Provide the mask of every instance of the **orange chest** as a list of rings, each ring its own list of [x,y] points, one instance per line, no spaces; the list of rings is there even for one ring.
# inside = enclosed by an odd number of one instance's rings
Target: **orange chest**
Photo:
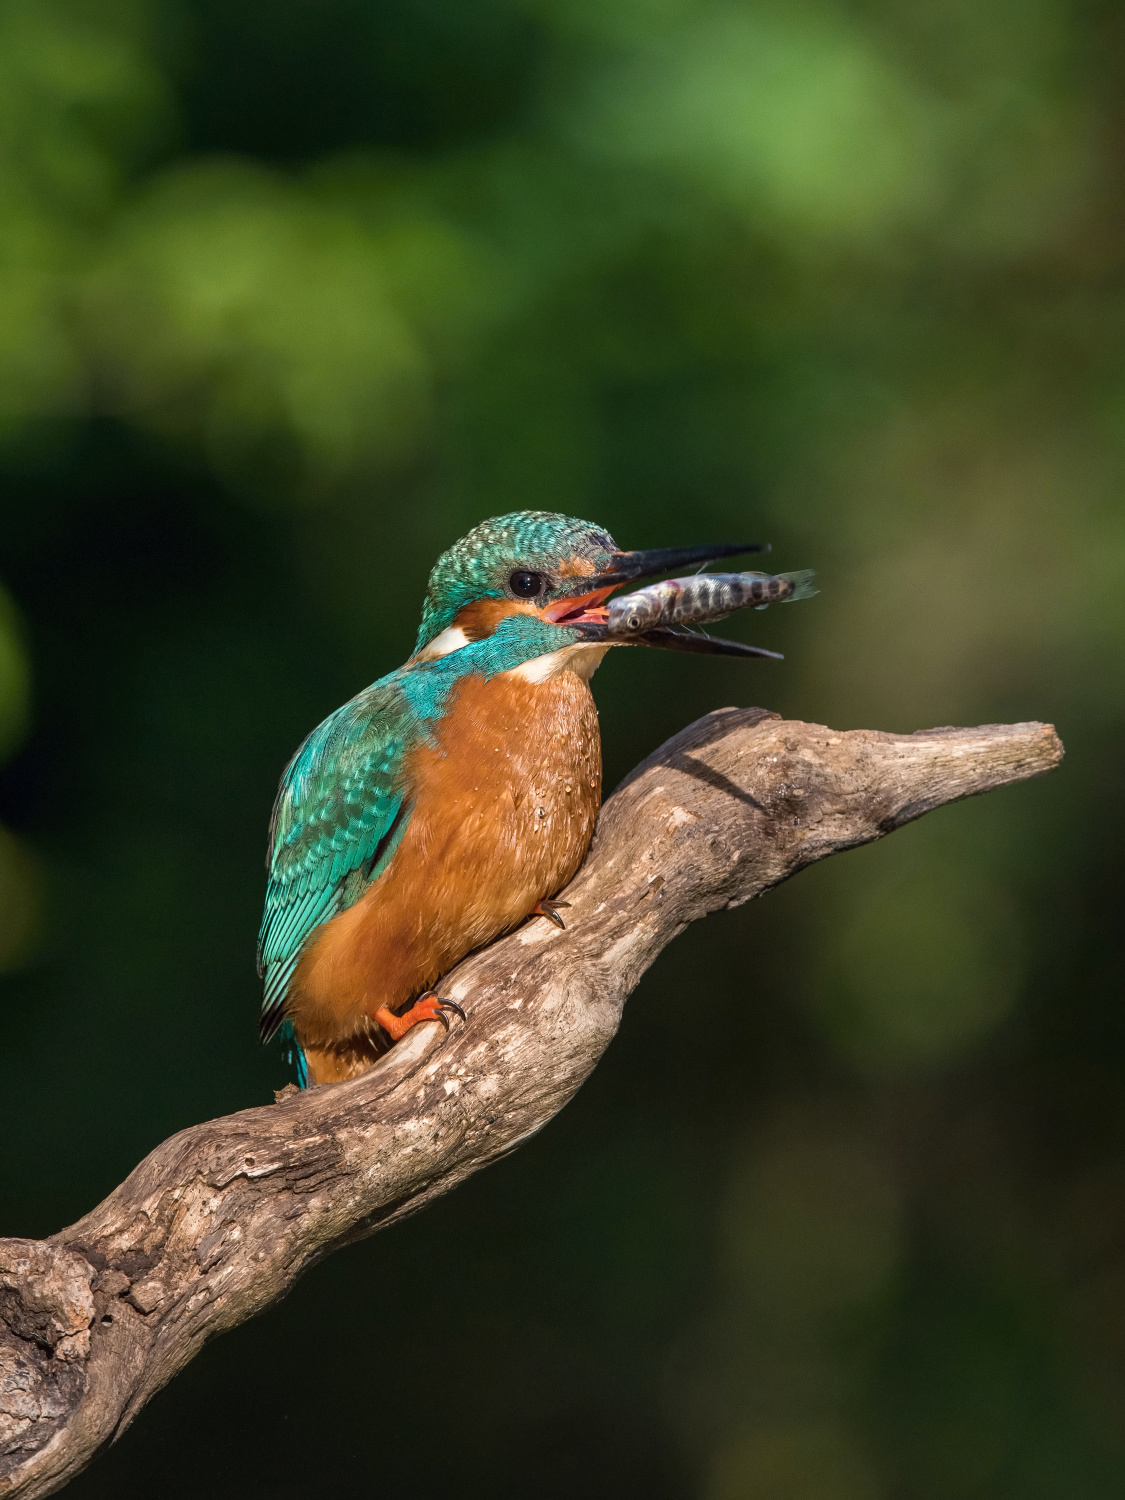
[[[587,682],[573,672],[563,671],[541,683],[530,682],[510,673],[488,680],[468,677],[459,687],[430,744],[417,753],[411,767],[416,813],[424,820],[476,815],[509,825],[533,837],[562,835],[562,826],[576,821],[591,828],[601,799],[601,750],[597,714]]]

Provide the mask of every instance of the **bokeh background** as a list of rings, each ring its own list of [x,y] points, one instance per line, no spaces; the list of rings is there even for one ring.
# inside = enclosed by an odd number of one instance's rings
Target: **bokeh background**
[[[1125,1493],[1125,1006],[1121,915],[1125,413],[1125,11],[1108,0],[8,0],[0,12],[0,944],[0,1232],[43,1235],[80,1216],[171,1130],[268,1098],[285,1070],[256,1044],[254,959],[266,822],[280,768],[317,719],[409,653],[428,566],[481,517],[519,507],[558,508],[606,524],[627,547],[757,536],[778,566],[818,568],[821,597],[731,626],[787,654],[781,666],[614,652],[597,677],[610,786],[659,741],[710,707],[754,703],[839,727],[911,728],[1036,717],[1056,721],[1070,753],[1053,778],[948,810],[684,935],[644,980],[611,1051],[576,1101],[540,1137],[418,1218],[332,1258],[271,1313],[211,1346],[69,1492],[77,1497],[384,1495],[623,1500],[1107,1500]]]

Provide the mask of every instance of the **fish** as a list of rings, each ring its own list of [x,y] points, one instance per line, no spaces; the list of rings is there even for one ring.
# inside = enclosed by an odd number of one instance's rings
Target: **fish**
[[[760,572],[704,573],[662,581],[614,598],[590,611],[578,623],[590,639],[608,643],[653,646],[700,654],[782,659],[780,653],[717,637],[696,629],[744,608],[766,609],[771,603],[786,603],[811,597],[817,593],[812,569],[772,575]]]
[[[660,627],[699,625],[718,620],[742,608],[764,609],[773,603],[791,602],[817,594],[812,570],[773,575],[760,572],[705,573],[658,582],[610,600],[607,605],[606,640],[620,640],[634,638]]]

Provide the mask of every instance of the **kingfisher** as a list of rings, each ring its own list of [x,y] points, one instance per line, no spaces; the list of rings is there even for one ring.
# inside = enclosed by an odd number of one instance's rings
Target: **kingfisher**
[[[556,897],[577,871],[590,843],[601,800],[601,744],[590,679],[607,651],[605,600],[623,583],[763,548],[753,543],[622,551],[605,528],[567,515],[524,510],[482,522],[442,555],[430,574],[416,646],[406,663],[360,692],[309,733],[283,773],[271,820],[267,856],[268,885],[258,947],[258,968],[264,984],[259,1034],[265,1043],[280,1033],[302,1088],[357,1076],[419,1022],[465,1017],[457,1002],[439,997],[433,987],[463,956],[530,917],[564,923]],[[717,654],[773,655],[759,649],[684,631],[658,630],[638,643]]]

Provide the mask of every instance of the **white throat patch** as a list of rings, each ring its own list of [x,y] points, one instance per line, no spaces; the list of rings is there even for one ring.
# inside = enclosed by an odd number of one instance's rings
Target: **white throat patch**
[[[449,626],[443,630],[414,658],[419,661],[436,659],[452,653],[469,644],[469,638],[459,626]]]
[[[526,661],[503,675],[515,677],[527,682],[540,684],[566,670],[572,671],[585,681],[589,681],[609,648],[608,644],[577,643]]]

